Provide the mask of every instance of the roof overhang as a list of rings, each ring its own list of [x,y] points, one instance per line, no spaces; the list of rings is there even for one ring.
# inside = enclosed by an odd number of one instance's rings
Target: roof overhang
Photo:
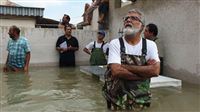
[[[43,17],[44,8],[27,7],[15,6],[8,6],[0,5],[0,15],[4,15],[19,16],[23,16],[38,17]]]

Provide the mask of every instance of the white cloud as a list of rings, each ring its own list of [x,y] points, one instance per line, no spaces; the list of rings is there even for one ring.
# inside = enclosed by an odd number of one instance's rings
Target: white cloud
[[[45,0],[12,0],[12,2],[16,3],[23,6],[32,7],[40,7],[45,8],[49,6],[56,5],[60,5],[61,4],[60,0],[47,0],[49,1]]]
[[[91,0],[10,0],[13,2],[23,6],[32,7],[40,7],[45,8],[49,6],[56,6],[63,5],[63,3],[78,2],[89,2],[90,4]]]
[[[84,19],[81,16],[84,10],[84,4],[87,3],[91,3],[92,0],[10,0],[10,1],[26,7],[34,7],[45,8],[43,17],[48,18],[49,18],[60,21],[60,20],[63,16],[63,14],[67,14],[70,15],[71,19],[70,23],[76,24]]]

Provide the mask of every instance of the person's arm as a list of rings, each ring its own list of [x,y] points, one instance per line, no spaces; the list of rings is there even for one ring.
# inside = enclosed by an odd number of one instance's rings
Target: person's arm
[[[147,39],[147,47],[148,49],[146,59],[147,57],[147,65],[140,66],[130,65],[121,65],[128,70],[133,73],[141,76],[142,77],[146,78],[155,77],[159,75],[160,69],[160,62],[158,54],[157,46],[156,45],[153,41],[148,41]]]
[[[28,72],[30,59],[31,55],[30,51],[31,53],[30,44],[27,39],[26,43],[25,47],[26,45],[25,50],[26,53],[25,60],[24,72]]]
[[[160,69],[160,62],[156,62],[155,60],[148,60],[152,62],[146,62],[150,64],[143,66],[129,65],[122,65],[122,67],[123,67],[132,73],[140,75],[142,77],[146,78],[155,77],[159,75]]]
[[[70,46],[66,48],[56,47],[56,50],[60,52],[60,53],[68,51],[76,51],[80,48],[76,47],[74,47]]]
[[[67,50],[76,51],[80,48],[76,47],[68,46],[70,47],[65,48],[64,51],[69,51]]]
[[[26,54],[25,61],[24,72],[27,72],[29,67],[29,65],[31,54],[32,53],[28,52]]]
[[[59,37],[56,43],[56,50],[60,53],[64,52],[64,49],[60,47],[60,45],[62,42],[61,41],[61,37]]]
[[[90,55],[91,55],[91,51],[94,47],[94,43],[96,42],[93,41],[91,42],[85,46],[86,47],[82,50],[85,52]]]
[[[64,52],[67,51],[77,51],[79,48],[78,40],[74,37],[72,37],[73,39],[73,44],[69,46],[65,49],[64,48]]]
[[[123,67],[121,65],[121,59],[120,48],[120,44],[118,39],[115,39],[111,41],[109,45],[109,51],[108,62],[108,66],[111,70],[112,76],[115,77],[121,78],[129,80],[140,80],[141,78],[136,75],[137,74],[132,73]]]
[[[59,47],[56,47],[56,50],[61,53],[64,52],[64,49]]]
[[[86,47],[82,50],[85,52],[90,55],[91,55],[91,53]]]
[[[114,77],[130,80],[137,80],[144,79],[142,78],[137,75],[133,73],[132,73],[125,68],[124,68],[119,64],[110,64],[109,66],[111,69],[112,76]]]

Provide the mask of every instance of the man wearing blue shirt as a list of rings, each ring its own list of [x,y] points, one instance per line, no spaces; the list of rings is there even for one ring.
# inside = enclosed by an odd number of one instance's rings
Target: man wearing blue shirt
[[[4,72],[11,71],[17,72],[18,71],[22,71],[27,72],[28,70],[30,59],[30,54],[31,56],[30,50],[30,46],[26,38],[20,36],[20,29],[16,26],[11,26],[8,33],[10,38],[10,40],[8,42],[7,49],[8,53],[7,58],[5,65],[3,69]]]

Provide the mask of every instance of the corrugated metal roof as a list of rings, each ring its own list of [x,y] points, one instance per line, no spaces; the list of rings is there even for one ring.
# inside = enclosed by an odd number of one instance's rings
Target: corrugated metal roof
[[[6,6],[0,5],[0,15],[7,15],[22,16],[36,16],[43,17],[43,14],[44,8],[40,8],[26,7],[9,6]]]

